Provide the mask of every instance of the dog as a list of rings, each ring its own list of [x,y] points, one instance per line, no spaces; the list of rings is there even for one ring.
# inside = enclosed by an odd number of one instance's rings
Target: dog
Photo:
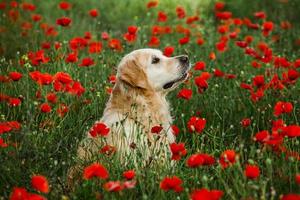
[[[149,163],[154,160],[161,159],[165,160],[170,152],[169,148],[169,144],[175,142],[175,137],[171,130],[172,119],[169,104],[166,98],[166,95],[187,79],[190,67],[189,59],[187,55],[183,55],[172,57],[166,57],[160,50],[154,49],[139,49],[132,52],[123,57],[118,66],[115,84],[101,119],[97,123],[102,123],[109,127],[110,131],[108,135],[104,137],[91,137],[89,133],[78,149],[78,157],[83,160],[90,160],[93,154],[99,154],[99,149],[106,144],[114,147],[121,160],[129,160],[124,158],[136,155],[139,150],[139,156],[133,156],[137,159],[145,161],[144,163]],[[160,133],[153,133],[152,127],[161,127]]]

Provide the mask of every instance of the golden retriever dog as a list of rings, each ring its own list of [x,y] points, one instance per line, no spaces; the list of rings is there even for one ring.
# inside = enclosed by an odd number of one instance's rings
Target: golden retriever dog
[[[78,155],[80,159],[87,160],[91,160],[93,154],[99,154],[99,149],[105,145],[113,146],[116,150],[116,154],[120,156],[122,161],[134,158],[135,162],[151,163],[152,161],[169,158],[169,144],[175,142],[175,138],[170,127],[172,123],[172,118],[170,114],[170,108],[166,98],[167,94],[174,89],[181,83],[187,79],[190,66],[188,56],[184,55],[173,57],[167,57],[163,55],[161,51],[154,49],[140,49],[132,52],[125,56],[121,61],[118,66],[116,78],[116,82],[101,119],[97,123],[104,123],[110,130],[108,135],[104,137],[91,137],[89,133],[87,138],[83,141],[78,150]],[[157,133],[153,133],[153,127],[159,128]]]

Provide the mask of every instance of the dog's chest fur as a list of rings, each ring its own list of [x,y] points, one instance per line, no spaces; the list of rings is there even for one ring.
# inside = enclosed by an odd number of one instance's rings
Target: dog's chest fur
[[[120,142],[124,143],[124,136],[127,138],[125,142],[129,146],[132,141],[139,143],[142,141],[137,141],[137,138],[143,138],[145,143],[153,142],[157,141],[156,137],[168,148],[168,144],[174,142],[175,139],[170,128],[172,121],[169,109],[169,105],[164,94],[152,93],[142,93],[128,90],[120,84],[116,83],[112,94],[107,104],[101,121],[110,127],[111,127],[111,132],[108,138],[108,142],[118,146]],[[159,136],[152,135],[151,128],[159,125],[163,126],[163,130]]]

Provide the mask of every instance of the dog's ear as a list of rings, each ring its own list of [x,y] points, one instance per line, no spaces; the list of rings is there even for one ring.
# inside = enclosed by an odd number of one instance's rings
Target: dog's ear
[[[138,63],[134,58],[130,58],[130,59],[122,61],[119,66],[119,79],[126,84],[132,87],[143,89],[146,89],[148,85],[147,80],[146,74],[138,64]]]

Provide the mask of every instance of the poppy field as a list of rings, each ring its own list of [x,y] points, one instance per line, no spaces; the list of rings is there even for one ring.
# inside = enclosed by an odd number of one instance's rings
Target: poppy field
[[[0,0],[0,112],[0,199],[22,200],[67,199],[176,199],[208,200],[231,199],[253,200],[262,199],[300,200],[300,8],[300,2],[296,0],[228,0],[224,1],[204,0],[199,1],[185,0],[100,0],[78,1]],[[116,69],[122,57],[132,51],[141,48],[159,48],[167,57],[188,54],[192,66],[187,80],[168,95],[173,119],[172,129],[177,141],[170,146],[171,155],[166,166],[137,167],[132,161],[124,165],[117,159],[115,147],[106,145],[99,148],[99,160],[86,163],[77,181],[70,186],[68,179],[69,169],[76,164],[78,146],[88,133],[93,137],[105,137],[109,132],[109,127],[93,125],[101,117],[107,101],[116,81]],[[152,127],[152,134],[160,134],[160,126]]]

